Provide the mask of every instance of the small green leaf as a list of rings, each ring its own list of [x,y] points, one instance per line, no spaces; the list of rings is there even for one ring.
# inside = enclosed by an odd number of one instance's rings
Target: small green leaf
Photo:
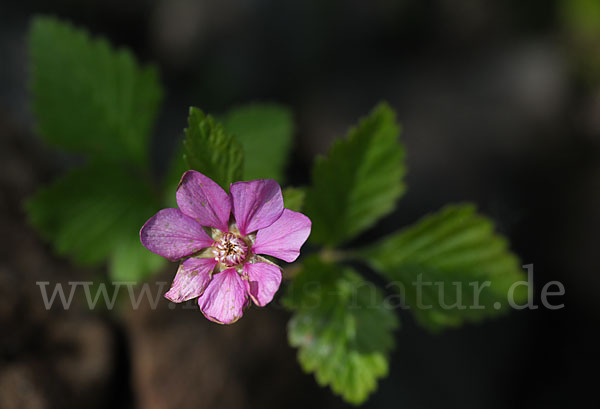
[[[304,204],[305,194],[305,189],[292,187],[287,187],[282,191],[284,202],[284,207],[294,211],[301,212]]]
[[[209,177],[228,191],[230,183],[241,180],[242,176],[244,159],[243,151],[239,143],[229,134],[225,132],[222,125],[214,120],[210,115],[205,115],[199,108],[191,107],[188,119],[188,126],[185,130],[184,151],[184,157],[189,169],[194,169]]]
[[[291,147],[293,130],[293,120],[291,112],[285,107],[275,104],[252,104],[231,110],[224,119],[224,125],[226,132],[233,134],[243,147],[245,159],[243,176],[246,180],[272,178],[283,183],[284,171]]]
[[[308,190],[306,200],[306,210],[313,223],[311,239],[317,243],[334,246],[352,238],[375,223],[379,219],[393,210],[397,200],[404,191],[403,177],[405,172],[403,147],[398,140],[400,129],[395,120],[395,114],[387,104],[380,104],[350,132],[347,138],[336,141],[325,158],[318,158],[313,169],[313,186]]]
[[[67,255],[82,264],[96,264],[114,256],[113,269],[118,276],[141,277],[146,275],[151,269],[158,268],[158,263],[151,261],[130,261],[127,257],[139,257],[128,253],[136,241],[141,251],[146,251],[139,242],[139,231],[144,222],[160,208],[155,199],[149,186],[140,180],[140,176],[113,164],[107,165],[96,163],[72,171],[36,193],[26,204],[30,221],[39,231],[43,237],[52,243],[58,254]],[[131,265],[132,272],[123,272],[123,265]]]
[[[103,160],[130,160],[139,165],[147,165],[148,139],[162,94],[156,71],[153,67],[141,67],[127,50],[114,50],[104,38],[92,39],[85,30],[77,29],[67,23],[48,17],[38,17],[33,20],[29,41],[32,66],[32,83],[33,105],[40,133],[47,142],[68,151],[88,154]]]
[[[525,279],[517,257],[509,251],[506,240],[494,232],[493,224],[486,218],[477,214],[473,205],[452,205],[426,217],[413,226],[396,233],[357,253],[391,282],[389,287],[399,291],[420,323],[431,330],[438,330],[448,326],[458,326],[467,321],[476,321],[506,311],[509,289],[513,283]],[[524,300],[523,286],[518,286],[514,300]]]
[[[388,371],[388,355],[394,344],[393,331],[398,325],[395,314],[386,305],[380,291],[372,284],[366,281],[350,268],[325,263],[313,257],[306,260],[302,270],[288,289],[284,303],[294,314],[288,326],[288,338],[291,345],[298,348],[298,358],[303,370],[314,373],[317,381],[322,386],[329,385],[334,392],[352,404],[360,404],[376,389],[378,378],[386,376]]]

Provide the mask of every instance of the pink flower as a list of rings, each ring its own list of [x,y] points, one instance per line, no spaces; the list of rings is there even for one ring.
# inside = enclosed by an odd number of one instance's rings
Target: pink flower
[[[269,303],[280,286],[282,275],[279,267],[259,254],[272,256],[292,263],[299,255],[300,249],[310,234],[311,222],[305,215],[284,208],[280,185],[271,179],[232,183],[229,195],[216,183],[199,172],[191,170],[183,174],[176,193],[178,208],[163,209],[146,222],[140,232],[141,243],[149,250],[173,261],[182,260],[170,289],[165,295],[167,299],[179,303],[198,297],[198,303],[203,314],[212,321],[223,324],[229,324],[238,320],[251,299],[259,307]]]

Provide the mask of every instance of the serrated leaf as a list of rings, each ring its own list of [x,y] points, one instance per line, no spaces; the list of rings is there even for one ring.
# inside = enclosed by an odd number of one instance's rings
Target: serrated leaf
[[[140,181],[140,176],[113,164],[108,165],[94,163],[72,171],[36,193],[26,204],[30,221],[38,230],[45,239],[51,242],[58,254],[67,255],[77,262],[83,264],[97,264],[111,257],[117,266],[113,269],[118,276],[143,277],[147,275],[151,268],[158,268],[158,262],[137,260],[139,253],[128,252],[124,246],[130,249],[136,240],[142,251],[146,251],[139,242],[139,230],[143,223],[160,208],[148,185]],[[129,265],[132,271],[123,272],[123,265]]]
[[[284,171],[291,147],[293,130],[293,120],[291,112],[285,107],[275,104],[252,104],[231,110],[225,117],[223,122],[226,132],[234,135],[243,148],[245,156],[244,169],[243,175],[246,180],[272,178],[283,183]]]
[[[437,213],[427,216],[413,226],[387,237],[366,249],[358,251],[359,256],[390,281],[390,287],[399,291],[419,322],[430,330],[438,330],[448,326],[458,326],[467,321],[476,321],[506,311],[508,291],[513,283],[525,279],[518,259],[508,248],[506,240],[494,232],[492,221],[476,213],[474,205],[450,205]],[[518,287],[515,296],[518,301],[527,295],[522,292],[523,287]],[[476,288],[481,290],[476,296]]]
[[[325,263],[314,257],[306,260],[302,270],[288,289],[284,302],[287,308],[293,309],[294,314],[288,326],[288,338],[291,345],[298,348],[298,359],[303,369],[308,372],[313,372],[318,383],[323,386],[329,385],[334,392],[350,403],[361,404],[376,389],[378,378],[385,376],[388,370],[388,355],[394,344],[393,331],[398,325],[394,312],[387,308],[380,291],[350,268]]]
[[[402,178],[405,172],[403,147],[398,140],[400,129],[395,120],[395,114],[387,104],[379,104],[367,118],[362,119],[356,128],[351,129],[347,138],[336,141],[325,158],[317,158],[312,175],[313,186],[307,191],[306,210],[313,223],[311,238],[314,242],[331,246],[335,246],[354,237],[372,225],[379,219],[393,210],[397,199],[401,196],[405,189]]]
[[[33,20],[29,41],[32,66],[32,82],[33,106],[40,134],[50,144],[68,151],[82,153],[106,160],[131,160],[141,166],[147,163],[148,138],[162,94],[156,71],[153,67],[141,67],[127,50],[114,50],[104,38],[91,38],[85,30],[77,29],[67,23],[48,17],[38,17]]]
[[[282,193],[284,201],[284,207],[297,212],[301,212],[303,208],[305,197],[305,189],[292,187],[288,187],[283,189]]]
[[[189,169],[194,169],[211,178],[227,191],[231,182],[242,180],[244,158],[243,151],[239,143],[229,134],[225,132],[222,125],[214,120],[210,115],[205,115],[199,108],[191,107],[188,119],[188,126],[185,130],[184,149],[184,157]]]

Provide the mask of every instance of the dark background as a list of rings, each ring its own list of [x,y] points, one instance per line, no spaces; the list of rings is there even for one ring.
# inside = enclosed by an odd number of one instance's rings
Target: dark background
[[[472,201],[495,220],[525,264],[533,262],[537,295],[546,281],[558,280],[565,284],[564,310],[513,311],[505,317],[436,334],[425,332],[404,311],[389,375],[364,407],[373,408],[533,408],[598,407],[599,336],[600,248],[600,68],[591,63],[600,43],[581,39],[566,22],[559,3],[551,1],[424,0],[400,1],[279,1],[275,0],[211,1],[176,0],[13,2],[1,1],[0,12],[0,408],[247,408],[345,407],[344,403],[301,371],[286,340],[287,313],[276,304],[262,310],[251,309],[240,322],[228,328],[210,324],[196,310],[169,310],[164,299],[158,311],[122,309],[115,313],[88,310],[82,303],[67,311],[44,309],[36,281],[63,282],[96,278],[104,270],[79,268],[56,256],[27,224],[21,202],[69,166],[69,159],[44,146],[34,133],[27,89],[28,69],[26,34],[32,14],[53,14],[108,37],[114,45],[130,47],[142,61],[157,63],[167,92],[154,136],[154,162],[157,176],[165,169],[165,152],[173,151],[185,125],[188,106],[195,105],[215,114],[250,101],[277,101],[292,108],[298,128],[289,178],[296,185],[307,183],[311,160],[383,98],[398,112],[408,153],[408,192],[400,202],[397,211],[357,240],[366,243],[452,201]],[[173,265],[159,277],[168,282],[174,271]]]

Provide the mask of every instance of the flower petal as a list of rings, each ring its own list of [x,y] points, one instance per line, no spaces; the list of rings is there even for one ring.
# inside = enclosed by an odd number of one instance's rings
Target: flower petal
[[[211,273],[217,263],[214,258],[196,258],[192,257],[187,259],[180,264],[170,290],[164,296],[171,301],[177,303],[183,302],[200,296],[204,291],[211,279]]]
[[[248,263],[244,265],[244,272],[247,274],[248,278],[245,282],[248,293],[256,305],[261,306],[262,307],[271,302],[281,283],[282,275],[279,267],[272,264],[262,263]]]
[[[212,279],[203,293],[197,301],[203,314],[210,320],[222,324],[230,324],[238,320],[243,314],[243,309],[247,304],[247,292],[243,280],[233,267],[212,275]]]
[[[145,247],[152,252],[174,261],[190,255],[204,248],[211,246],[213,241],[198,222],[182,213],[179,209],[170,208],[161,210],[148,220],[140,230],[140,240]]]
[[[256,254],[266,254],[283,260],[287,262],[293,262],[299,255],[300,249],[310,234],[311,228],[311,220],[304,214],[285,209],[279,219],[271,225],[258,231],[255,242],[252,248],[252,252]]]
[[[231,208],[231,200],[225,191],[216,183],[209,178],[198,172],[193,170],[189,170],[183,174],[176,193],[177,204],[183,213],[195,219],[203,226],[213,227],[225,232],[228,231],[228,225]]]
[[[230,189],[232,198],[233,208],[233,213],[240,232],[244,235],[273,224],[281,215],[284,207],[281,189],[278,183],[272,179],[263,179],[246,182],[237,182],[231,185]]]

